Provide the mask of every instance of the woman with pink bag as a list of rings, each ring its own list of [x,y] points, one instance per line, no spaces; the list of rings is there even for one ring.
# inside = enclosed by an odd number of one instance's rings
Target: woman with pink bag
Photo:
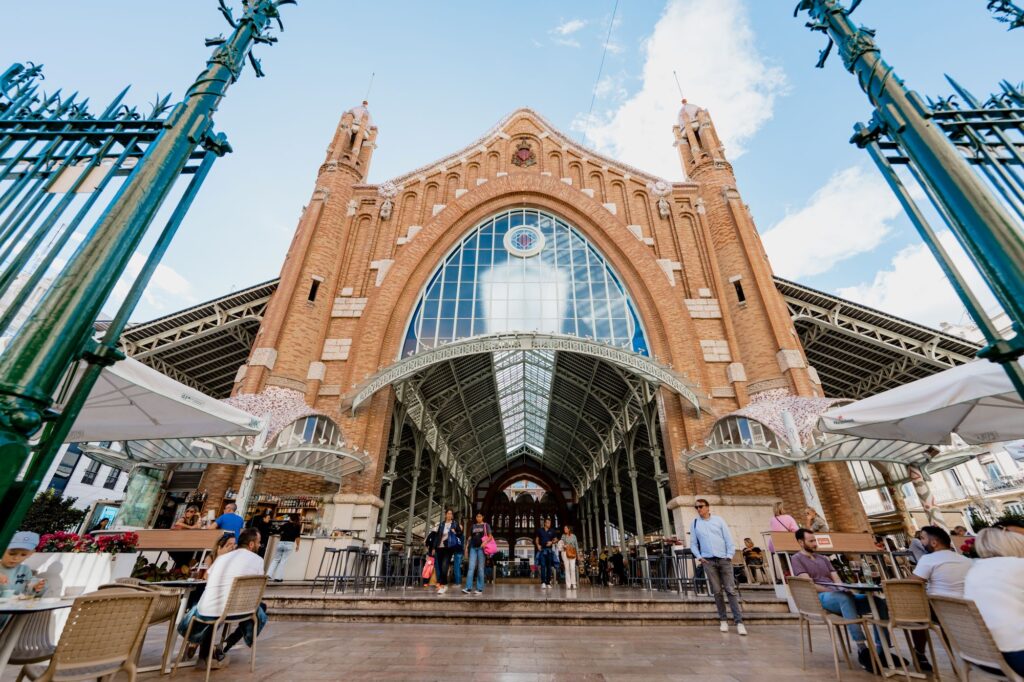
[[[484,522],[484,515],[478,512],[475,517],[475,523],[471,526],[468,544],[468,568],[466,582],[463,593],[470,594],[474,578],[476,574],[476,589],[471,592],[478,595],[483,593],[485,578],[485,546],[489,548],[493,546],[496,550],[496,545],[489,524]]]

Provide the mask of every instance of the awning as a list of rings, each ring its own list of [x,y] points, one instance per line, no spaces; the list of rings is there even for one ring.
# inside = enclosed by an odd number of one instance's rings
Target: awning
[[[65,442],[92,442],[215,436],[254,436],[260,432],[263,423],[259,418],[188,387],[135,360],[126,359],[104,368],[67,437]]]
[[[1024,438],[1024,403],[1014,388],[1001,364],[980,360],[962,365],[859,401],[829,410],[822,415],[822,428],[834,433],[873,438],[888,438],[935,445],[949,443],[951,434],[956,432],[966,443],[979,444]]]

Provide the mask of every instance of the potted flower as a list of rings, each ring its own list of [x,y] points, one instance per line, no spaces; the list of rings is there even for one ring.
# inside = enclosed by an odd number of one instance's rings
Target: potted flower
[[[60,531],[45,534],[41,537],[36,553],[25,562],[38,573],[47,573],[48,593],[54,596],[62,593],[89,592],[101,585],[130,575],[135,562],[138,534],[129,532],[96,537]]]

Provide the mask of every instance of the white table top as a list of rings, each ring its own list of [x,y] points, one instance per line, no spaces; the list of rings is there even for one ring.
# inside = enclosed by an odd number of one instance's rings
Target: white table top
[[[0,614],[14,614],[39,612],[71,607],[75,599],[48,598],[30,599],[21,599],[14,597],[8,598],[0,599]]]

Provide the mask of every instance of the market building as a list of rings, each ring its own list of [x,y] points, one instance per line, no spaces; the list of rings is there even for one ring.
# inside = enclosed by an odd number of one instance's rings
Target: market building
[[[976,345],[775,277],[708,111],[685,102],[673,131],[684,181],[671,183],[580,146],[530,109],[517,109],[476,141],[444,158],[378,185],[366,182],[379,134],[365,103],[342,114],[283,264],[280,278],[130,329],[122,342],[128,354],[191,386],[255,413],[272,404],[305,420],[289,434],[325,433],[358,462],[342,476],[324,477],[295,466],[259,470],[250,507],[302,513],[309,533],[350,532],[367,541],[388,537],[409,542],[448,505],[466,516],[483,509],[512,548],[535,521],[500,492],[523,480],[547,490],[544,514],[578,526],[589,546],[654,535],[685,537],[695,495],[707,497],[740,535],[758,536],[776,501],[801,510],[807,502],[794,468],[772,468],[713,480],[686,468],[680,455],[713,440],[728,416],[748,406],[785,399],[858,398],[971,359]],[[869,526],[850,467],[839,461],[811,465],[812,481],[832,530],[861,531]],[[195,470],[169,473],[165,486],[181,476],[207,513],[218,510],[243,487],[242,466],[208,462]]]

